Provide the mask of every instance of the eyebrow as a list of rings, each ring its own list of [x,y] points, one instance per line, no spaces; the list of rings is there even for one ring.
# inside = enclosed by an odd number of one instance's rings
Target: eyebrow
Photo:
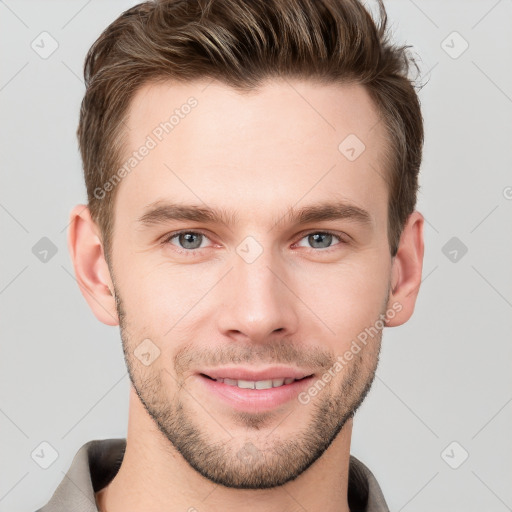
[[[237,211],[231,212],[223,208],[216,209],[199,205],[187,205],[158,201],[147,206],[145,212],[136,221],[137,225],[146,226],[164,224],[170,221],[189,221],[210,224],[225,224],[230,227],[237,223]],[[324,202],[307,206],[297,209],[290,207],[284,215],[274,221],[274,227],[287,221],[294,224],[301,225],[316,222],[332,220],[341,220],[345,219],[356,222],[364,226],[371,226],[373,222],[369,212],[355,205],[339,201],[334,202]]]

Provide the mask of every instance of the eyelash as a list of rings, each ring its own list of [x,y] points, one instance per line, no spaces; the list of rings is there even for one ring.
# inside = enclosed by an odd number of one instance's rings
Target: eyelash
[[[193,234],[200,234],[209,239],[208,235],[204,232],[200,230],[183,230],[179,231],[173,232],[166,236],[162,242],[162,246],[169,244],[174,246],[174,250],[189,257],[197,256],[200,249],[188,249],[190,250],[183,249],[173,244],[170,244],[171,240],[184,233]],[[331,235],[339,239],[340,243],[328,248],[322,249],[309,248],[310,250],[319,253],[329,253],[336,249],[337,245],[345,245],[349,243],[338,233],[328,230],[315,230],[303,233],[302,232],[299,241],[312,234],[324,234]]]

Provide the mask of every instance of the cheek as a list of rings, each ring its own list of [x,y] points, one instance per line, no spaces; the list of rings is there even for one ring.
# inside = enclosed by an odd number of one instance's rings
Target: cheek
[[[185,265],[181,268],[166,262],[138,262],[135,257],[130,266],[130,272],[125,274],[121,292],[127,316],[130,322],[130,329],[162,341],[170,340],[177,337],[193,323],[198,321],[198,315],[208,302],[205,296],[210,288],[218,281],[217,273],[205,267],[201,269],[197,266]]]
[[[337,342],[348,343],[367,327],[373,325],[386,305],[390,268],[388,264],[383,263],[383,258],[362,258],[358,261],[345,262],[329,268],[318,267],[314,272],[304,273],[301,285],[299,295],[319,319],[323,320],[319,324],[324,332],[336,338]],[[319,323],[316,319],[315,325]]]

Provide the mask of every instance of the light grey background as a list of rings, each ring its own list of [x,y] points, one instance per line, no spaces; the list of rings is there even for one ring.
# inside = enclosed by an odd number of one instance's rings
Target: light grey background
[[[374,471],[392,511],[475,511],[500,512],[512,509],[512,314],[512,66],[512,0],[459,1],[393,0],[386,3],[396,42],[411,44],[420,61],[425,86],[420,93],[425,121],[426,139],[418,208],[425,216],[426,249],[423,282],[413,318],[404,326],[385,330],[381,362],[372,391],[356,417],[351,451]],[[0,43],[2,51],[0,82],[1,134],[1,163],[0,218],[2,229],[0,272],[1,349],[0,366],[0,511],[30,512],[47,503],[81,445],[90,440],[126,436],[129,381],[123,359],[118,328],[101,325],[91,313],[75,281],[66,239],[69,213],[74,204],[87,201],[75,134],[84,87],[81,76],[84,54],[106,25],[136,1],[35,1],[0,0]],[[45,470],[30,455],[46,440],[58,451],[58,458]],[[45,60],[30,47],[33,40],[40,46],[43,30],[58,42],[58,49]],[[44,264],[31,251],[42,237],[50,238],[58,252]],[[452,247],[442,250],[452,237],[457,237],[457,261]],[[455,470],[462,460],[465,450],[470,456]],[[51,39],[45,39],[44,48],[50,49]],[[465,40],[470,46],[460,56]],[[462,255],[460,242],[469,249]]]

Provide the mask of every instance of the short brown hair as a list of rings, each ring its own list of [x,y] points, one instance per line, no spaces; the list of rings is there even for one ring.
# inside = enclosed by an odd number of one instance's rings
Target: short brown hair
[[[147,83],[169,79],[186,82],[206,78],[217,79],[241,92],[255,90],[267,78],[291,78],[318,80],[325,84],[354,83],[363,85],[371,96],[384,123],[389,141],[386,176],[388,187],[388,226],[390,253],[395,257],[405,222],[415,208],[424,132],[420,104],[413,82],[408,77],[411,62],[418,67],[405,46],[394,46],[388,41],[387,16],[382,0],[377,0],[380,13],[379,27],[359,0],[154,0],[139,4],[127,10],[108,26],[89,50],[84,67],[86,90],[81,106],[78,135],[91,216],[100,228],[106,260],[110,261],[113,230],[113,208],[116,189],[100,198],[96,192],[111,178],[122,162],[125,130],[123,126],[131,99],[139,88]]]

